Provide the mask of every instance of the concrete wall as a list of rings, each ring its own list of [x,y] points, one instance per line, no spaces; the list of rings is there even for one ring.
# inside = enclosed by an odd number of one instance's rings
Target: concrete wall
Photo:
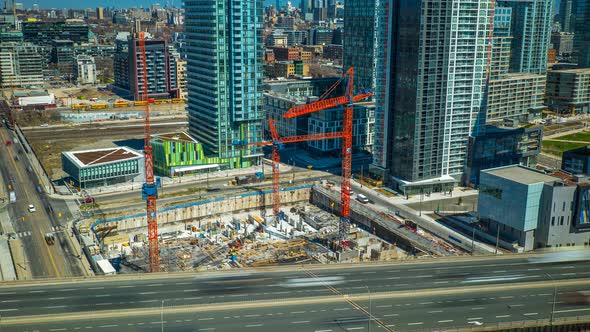
[[[179,221],[192,221],[207,218],[213,218],[218,215],[230,214],[239,211],[244,211],[259,210],[263,207],[267,209],[272,207],[272,190],[263,192],[225,197],[211,202],[196,202],[164,208],[159,210],[157,218],[159,224],[171,223]],[[311,188],[307,186],[303,186],[296,189],[284,188],[285,190],[280,192],[282,209],[287,209],[286,205],[301,202],[309,201],[310,197]],[[123,231],[147,227],[147,223],[145,212],[135,215],[119,218],[121,220],[111,221],[117,223],[117,231]],[[100,228],[99,224],[111,223],[110,220],[96,222],[96,228]]]

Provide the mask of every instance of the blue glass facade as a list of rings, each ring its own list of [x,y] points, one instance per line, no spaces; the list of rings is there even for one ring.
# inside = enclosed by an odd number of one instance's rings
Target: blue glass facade
[[[262,37],[262,0],[185,0],[184,5],[186,16],[185,25],[187,60],[187,73],[189,133],[201,143],[207,156],[229,160],[221,167],[234,168],[250,166],[260,155],[261,148],[233,146],[234,141],[256,142],[262,139],[263,104],[261,87],[263,74],[262,65],[263,50]]]

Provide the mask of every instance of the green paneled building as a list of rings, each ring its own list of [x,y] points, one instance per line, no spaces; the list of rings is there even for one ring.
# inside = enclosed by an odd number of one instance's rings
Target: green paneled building
[[[152,136],[152,142],[154,158],[154,169],[157,175],[174,177],[187,174],[202,173],[219,170],[222,166],[230,161],[219,158],[206,157],[201,144],[184,131],[155,135]]]

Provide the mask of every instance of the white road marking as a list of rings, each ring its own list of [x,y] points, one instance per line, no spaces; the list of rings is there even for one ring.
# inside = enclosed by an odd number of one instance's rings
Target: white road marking
[[[33,291],[29,291],[29,293],[45,293],[45,291],[43,290],[37,290]]]
[[[521,307],[525,305],[523,304],[512,304],[514,305],[509,305],[509,307]]]
[[[499,315],[494,317],[498,318],[506,318],[511,316],[509,315]]]
[[[306,312],[304,311],[297,311],[293,312],[289,312],[292,314],[301,314]]]
[[[157,292],[141,292],[138,294],[142,295],[146,295],[157,294]]]
[[[65,305],[60,305],[56,306],[47,306],[43,308],[45,308],[49,309],[64,308],[68,306]]]
[[[188,285],[192,283],[189,282],[179,282],[174,284],[178,285]]]
[[[151,287],[158,286],[163,286],[163,284],[161,283],[155,283],[157,284],[152,284],[146,285]]]
[[[576,275],[576,273],[563,273],[560,275],[565,276],[569,276]]]
[[[332,330],[330,329],[328,330],[316,330],[313,332],[332,332]]]
[[[202,329],[197,330],[199,331],[213,331],[216,329],[214,328],[204,328]]]
[[[480,320],[484,318],[481,317],[476,317],[472,318],[467,318],[467,320]]]
[[[553,311],[553,313],[564,313],[571,312],[586,311],[590,311],[590,308],[583,308],[579,309],[571,309],[565,310]]]
[[[433,283],[437,284],[445,284],[450,282],[448,281],[437,281]]]
[[[112,303],[100,303],[95,305],[99,306],[108,305],[112,305]]]
[[[416,325],[421,325],[424,323],[422,322],[415,322],[413,323],[408,323],[409,326]]]
[[[438,321],[438,323],[445,323],[452,322],[455,320],[442,320]]]
[[[430,311],[427,313],[441,313],[444,311],[440,310],[436,310],[434,311]]]
[[[362,272],[362,274],[375,274],[378,272],[374,271],[365,271],[367,272]]]
[[[365,328],[363,327],[350,327],[352,328],[347,328],[347,331],[357,330],[361,330]]]
[[[103,287],[94,287],[90,288],[86,288],[89,290],[100,290],[105,288]]]
[[[109,297],[112,295],[108,294],[98,294],[100,295],[95,295],[95,297]]]
[[[249,328],[252,327],[259,327],[264,325],[262,324],[254,324],[250,325],[246,325],[245,327]]]
[[[392,305],[380,305],[376,306],[376,308],[383,308],[392,307]]]
[[[350,310],[350,308],[337,308],[332,310],[336,311],[341,311]]]
[[[0,312],[5,312],[14,311],[18,311],[18,309],[10,308],[12,309],[0,309]]]
[[[199,291],[199,289],[185,289],[184,292],[190,292]]]
[[[294,324],[301,324],[308,323],[311,321],[295,321],[290,323]]]
[[[118,288],[133,288],[136,286],[128,285],[125,285],[121,286],[116,287]]]
[[[56,328],[48,330],[51,332],[56,331],[65,331],[68,329],[64,328]]]
[[[421,305],[425,305],[432,304],[435,302],[423,302],[419,303]]]
[[[542,269],[539,268],[531,268],[527,269],[527,271],[538,271]]]
[[[15,292],[3,292],[5,293],[0,293],[0,295],[13,295],[17,293]]]
[[[110,324],[112,325],[106,325],[98,326],[101,328],[105,328],[116,327],[119,325]]]
[[[207,318],[200,318],[197,320],[202,321],[212,320],[215,318],[209,317]]]
[[[58,291],[64,292],[73,291],[77,290],[78,289],[74,289],[68,288],[70,289],[62,289]]]
[[[20,302],[20,300],[3,300],[5,301],[0,301],[2,303],[7,303]]]
[[[399,316],[399,314],[385,314],[384,317],[394,317]]]
[[[528,316],[537,315],[538,315],[538,313],[526,313],[522,315]]]
[[[244,317],[259,317],[262,315],[258,314],[252,314],[248,315],[244,315]]]
[[[51,297],[53,298],[49,298],[49,300],[61,300],[66,298],[64,297]]]
[[[426,278],[433,277],[433,275],[423,275],[419,276],[414,277],[416,278]]]
[[[140,301],[138,302],[145,303],[154,302],[159,301],[155,299],[153,300],[146,300]]]
[[[485,309],[485,307],[472,307],[471,310],[481,310]]]

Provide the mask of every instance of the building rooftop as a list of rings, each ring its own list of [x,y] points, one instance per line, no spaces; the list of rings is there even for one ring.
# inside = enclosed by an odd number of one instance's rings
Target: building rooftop
[[[590,156],[590,146],[586,145],[588,146],[585,146],[578,148],[565,151],[564,152],[564,153],[577,155],[582,156]]]
[[[489,174],[526,185],[539,183],[544,182],[551,182],[559,180],[559,178],[548,175],[530,168],[528,168],[518,165],[512,165],[508,166],[483,170],[482,172]]]
[[[561,69],[549,70],[548,73],[564,73],[583,74],[590,74],[590,68],[575,68],[571,69]]]
[[[63,152],[66,156],[74,162],[80,167],[88,167],[131,159],[142,158],[143,155],[127,147],[120,147],[116,148],[109,148],[80,151]]]
[[[191,136],[187,133],[183,131],[177,131],[179,132],[174,132],[162,134],[153,135],[154,138],[158,138],[165,141],[176,141],[192,143],[198,143],[198,141],[196,140]]]
[[[24,92],[14,92],[14,96],[17,97],[32,97],[47,96],[51,95],[47,92],[49,91],[26,91]]]

